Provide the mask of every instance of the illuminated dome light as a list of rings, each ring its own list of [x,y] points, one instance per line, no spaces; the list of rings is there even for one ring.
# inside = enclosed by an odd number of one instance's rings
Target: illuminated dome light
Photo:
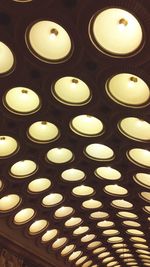
[[[42,200],[42,205],[46,207],[49,207],[59,204],[61,201],[62,203],[63,197],[61,194],[55,193],[50,193],[49,195],[45,196]]]
[[[95,144],[91,144],[86,147],[84,153],[85,151],[85,155],[93,160],[100,161],[109,161],[114,159],[114,153],[112,149],[105,145],[97,143],[93,143]]]
[[[109,214],[105,212],[104,212],[96,211],[98,212],[94,212],[90,214],[90,218],[93,219],[104,219],[109,218]]]
[[[97,223],[97,227],[105,228],[109,228],[114,226],[114,222],[105,220]]]
[[[87,209],[96,209],[102,207],[102,203],[100,201],[92,199],[88,199],[90,200],[87,200],[82,203],[82,207],[86,208]]]
[[[64,179],[66,181],[73,182],[83,180],[85,177],[85,173],[82,171],[78,169],[73,168],[69,168],[71,169],[68,169],[62,172],[61,176],[63,180]]]
[[[144,244],[137,243],[132,245],[136,248],[143,249],[149,249],[149,247],[148,246]]]
[[[118,244],[113,244],[112,247],[116,249],[117,248],[124,248],[128,246],[124,243],[120,243]]]
[[[43,219],[42,220],[38,220],[31,224],[31,226],[29,228],[29,232],[31,235],[35,235],[38,234],[43,231],[48,227],[48,221]]]
[[[106,247],[101,247],[99,248],[95,248],[97,249],[93,250],[93,254],[98,254],[102,252],[106,251]]]
[[[21,198],[18,195],[14,194],[9,194],[11,195],[2,196],[4,197],[0,198],[0,212],[8,212],[12,210],[18,206],[21,202]]]
[[[121,73],[109,78],[109,79],[106,83],[106,91],[110,98],[119,104],[124,106],[128,106],[134,108],[145,106],[149,103],[150,97],[150,91],[148,85],[139,77],[133,74],[127,73]]]
[[[49,161],[56,164],[61,164],[69,162],[69,161],[73,160],[73,156],[74,157],[72,152],[69,149],[65,148],[53,148],[49,150],[47,154],[47,157],[48,161]]]
[[[126,248],[120,248],[116,250],[116,253],[123,253],[130,252],[130,250]]]
[[[150,124],[147,122],[138,118],[133,117],[129,117],[121,120],[118,125],[120,131],[126,136],[132,139],[134,139],[140,141],[149,141],[150,139]]]
[[[140,254],[145,254],[150,255],[150,252],[142,249],[137,249],[136,252]]]
[[[65,226],[68,227],[74,227],[79,225],[83,222],[81,218],[79,217],[73,217],[71,218],[65,222]]]
[[[144,206],[143,210],[150,214],[150,206]]]
[[[122,196],[127,195],[128,191],[128,190],[123,187],[120,186],[116,184],[112,185],[107,185],[104,187],[104,191],[109,194],[118,196]]]
[[[59,249],[65,245],[67,243],[68,239],[66,237],[62,237],[57,239],[56,240],[52,245],[52,248],[55,249]]]
[[[45,242],[43,243],[48,242],[51,240],[55,237],[57,236],[58,232],[58,230],[56,229],[50,229],[52,230],[47,230],[45,234],[43,236],[42,234],[41,241],[41,242]]]
[[[90,38],[95,47],[102,52],[114,57],[118,57],[129,56],[136,53],[141,49],[143,41],[143,32],[142,27],[139,22],[138,19],[129,12],[123,9],[117,8],[107,8],[96,13],[92,18],[89,25],[89,30]]]
[[[23,160],[19,161],[12,165],[11,170],[10,168],[10,173],[13,177],[21,179],[21,178],[25,178],[33,174],[37,171],[38,167],[37,167],[36,163],[30,160]]]
[[[123,225],[128,226],[135,227],[139,227],[142,225],[140,224],[139,223],[134,221],[126,220],[127,221],[123,221]]]
[[[87,235],[86,235],[81,238],[81,242],[85,242],[83,243],[89,242],[97,237],[96,236],[95,234],[89,234]]]
[[[132,161],[134,164],[144,167],[150,167],[150,151],[149,151],[145,149],[138,148],[134,148],[130,150],[129,150],[127,154],[127,156],[131,162]]]
[[[15,113],[19,115],[28,115],[36,112],[40,108],[41,104],[39,96],[32,90],[28,88],[24,87],[14,87],[8,91],[4,97],[3,102],[5,106],[10,112]]]
[[[83,136],[89,137],[93,137],[101,135],[104,129],[103,123],[97,118],[93,116],[89,115],[80,115],[72,119],[71,123],[70,121],[70,126],[72,130],[73,131],[77,134]]]
[[[76,235],[80,235],[87,232],[88,230],[89,232],[89,227],[87,226],[79,226],[78,228],[73,231],[73,235],[76,236]]]
[[[17,152],[19,148],[19,146],[16,140],[13,138],[9,136],[0,136],[0,158],[3,158],[11,156]]]
[[[128,253],[123,252],[123,254],[120,254],[119,257],[123,259],[126,258],[127,258],[127,262],[130,257],[131,257],[132,262],[134,260],[133,257],[132,259],[133,255],[134,254]]]
[[[88,186],[83,185],[79,185],[81,186],[74,187],[72,191],[72,194],[76,196],[88,196],[94,194],[94,192],[95,192],[93,188]]]
[[[61,252],[61,256],[66,256],[71,253],[72,253],[76,246],[73,244],[69,245],[68,245],[64,247],[64,248]]]
[[[93,262],[91,261],[93,260],[90,260],[84,263],[83,264],[81,267],[90,267]]]
[[[144,233],[142,231],[135,229],[129,229],[125,232],[131,235],[145,236],[144,235]]]
[[[18,225],[24,224],[31,220],[34,216],[35,215],[35,211],[31,208],[26,208],[21,210],[15,215],[14,219],[14,223]]]
[[[112,243],[116,243],[123,242],[124,239],[121,237],[109,237],[107,240],[107,242]]]
[[[34,193],[39,193],[44,191],[48,189],[51,185],[51,181],[49,179],[45,178],[37,178],[39,179],[35,179],[30,182],[28,186],[28,188],[29,192]]]
[[[101,263],[107,263],[112,261],[116,258],[112,257],[107,257],[101,261],[103,262]]]
[[[117,216],[127,219],[138,219],[138,217],[135,213],[123,211],[121,211],[117,213]]]
[[[132,209],[133,208],[133,204],[129,202],[122,199],[116,199],[118,200],[113,200],[111,203],[111,205],[117,208],[122,209]]]
[[[89,243],[87,247],[87,249],[94,249],[100,246],[101,245],[103,244],[99,241],[94,241],[90,243]]]
[[[102,252],[104,253],[101,253],[98,255],[99,256],[97,257],[101,259],[106,257],[110,255],[110,252]]]
[[[14,65],[15,65],[15,61],[14,56],[12,52],[8,46],[2,42],[0,42],[0,52],[1,50],[0,57],[0,75],[9,73],[9,72],[13,71]]]
[[[40,60],[49,63],[49,62],[54,63],[56,63],[64,61],[69,57],[71,56],[73,48],[72,42],[68,34],[64,28],[58,24],[52,21],[44,20],[40,20],[42,21],[35,22],[27,28],[26,35],[25,37],[27,45],[31,53]]]
[[[148,202],[150,202],[150,192],[142,192],[139,194],[141,198]]]
[[[114,229],[109,229],[111,230],[105,230],[103,231],[103,235],[110,236],[117,235],[121,233],[119,231]]]
[[[75,264],[77,266],[83,263],[88,257],[87,256],[83,256],[77,260]]]
[[[74,106],[79,106],[87,104],[91,99],[91,93],[90,89],[87,85],[86,83],[85,83],[81,80],[75,77],[66,76],[59,79],[55,82],[52,88],[52,92],[55,98],[62,103],[67,105]]]
[[[71,215],[74,211],[75,210],[71,207],[63,207],[65,206],[61,207],[55,211],[54,217],[55,216],[57,218],[61,218]]]
[[[146,239],[140,237],[134,236],[130,238],[130,241],[134,242],[145,243],[147,242]]]
[[[150,174],[144,173],[138,173],[134,175],[133,178],[138,184],[149,189],[150,189]]]
[[[109,167],[98,167],[95,171],[95,175],[99,178],[109,180],[117,180],[121,178],[121,173],[117,170],[113,168]]]
[[[150,260],[150,256],[141,254],[142,255],[138,255],[139,257],[143,259],[146,259]]]
[[[110,267],[121,267],[121,266],[120,264],[119,266],[117,261],[113,261],[111,262],[110,262],[105,266]],[[117,264],[117,265],[116,266],[116,264]]]
[[[70,255],[68,260],[71,261],[73,261],[80,257],[82,254],[82,252],[80,251],[75,251]]]
[[[33,142],[38,143],[48,143],[53,141],[57,139],[60,135],[58,128],[52,123],[45,121],[38,121],[34,123],[29,127],[27,135]]]

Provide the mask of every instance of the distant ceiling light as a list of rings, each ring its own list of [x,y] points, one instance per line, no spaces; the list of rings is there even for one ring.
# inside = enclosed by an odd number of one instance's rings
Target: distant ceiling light
[[[117,216],[124,218],[131,219],[138,219],[138,216],[134,213],[125,211],[121,211],[117,213]]]
[[[79,185],[81,186],[74,187],[72,191],[72,194],[76,196],[88,196],[93,194],[94,193],[94,189],[91,187],[84,185]]]
[[[34,216],[35,215],[35,211],[31,208],[26,208],[21,210],[15,215],[14,219],[14,223],[18,225],[24,224],[31,220]]]
[[[132,245],[136,248],[139,248],[142,249],[140,248],[144,249],[148,249],[149,247],[147,245],[139,243],[137,243]]]
[[[58,249],[65,245],[67,242],[67,238],[66,237],[62,237],[62,238],[55,239],[57,240],[52,244],[52,248],[54,249]]]
[[[106,258],[102,260],[103,265],[105,263],[107,263],[112,261],[116,258],[113,257],[106,257]]]
[[[89,232],[89,227],[87,226],[79,226],[78,228],[73,231],[73,235],[76,236],[76,235],[80,235],[87,232],[88,230]]]
[[[12,155],[18,151],[19,147],[19,146],[16,140],[13,138],[9,136],[0,136],[0,158],[3,158],[8,157]]]
[[[125,232],[131,235],[136,235],[134,236],[138,235],[136,236],[142,236],[145,234],[141,231],[136,229],[129,229]]]
[[[82,255],[82,252],[80,251],[74,251],[69,257],[69,261],[73,261],[78,258]]]
[[[118,244],[113,244],[112,247],[116,249],[117,248],[124,248],[128,246],[124,243],[120,243]]]
[[[109,214],[107,212],[103,212],[97,211],[98,212],[94,212],[90,214],[90,218],[93,219],[105,219],[109,217]]]
[[[136,227],[140,227],[141,226],[138,222],[127,220],[125,221],[123,221],[123,225],[127,226]]]
[[[66,76],[67,77],[63,77],[57,80],[52,87],[52,92],[54,96],[56,99],[64,104],[72,106],[79,106],[87,104],[90,100],[92,96],[91,97],[91,93],[90,88],[87,86],[88,85],[78,78],[74,77]]]
[[[42,61],[49,63],[56,63],[64,61],[69,57],[71,56],[73,48],[72,42],[68,34],[64,28],[58,24],[54,22],[46,20],[40,20],[42,21],[35,22],[31,25],[28,28],[26,32],[26,37],[25,35],[27,45],[31,53],[36,57]]]
[[[129,150],[127,154],[127,157],[130,158],[128,159],[134,163],[134,164],[139,165],[143,167],[150,167],[150,151],[145,149],[139,148],[134,148],[130,150]]]
[[[106,251],[106,247],[101,247],[99,248],[95,248],[97,249],[93,250],[93,254],[98,254],[104,251]]]
[[[141,192],[140,195],[141,198],[148,202],[150,202],[150,192]]]
[[[77,266],[83,263],[88,257],[87,256],[83,256],[77,260],[75,264]]]
[[[49,207],[59,204],[61,201],[62,203],[63,197],[61,194],[55,193],[50,193],[50,194],[44,197],[42,201],[42,205],[46,207]]]
[[[67,207],[63,206],[61,207],[55,211],[55,214],[54,214],[56,218],[61,218],[71,215],[74,211],[75,210],[71,207]]]
[[[32,90],[28,88],[22,87],[15,87],[11,89],[4,95],[3,102],[6,108],[11,112],[15,113],[19,115],[28,115],[36,112],[40,108],[41,104],[41,102],[39,96]]]
[[[138,140],[141,141],[149,141],[150,139],[150,124],[147,122],[134,117],[129,117],[121,120],[118,125],[120,131],[126,136],[132,139]]]
[[[103,123],[97,118],[93,116],[89,115],[80,115],[72,119],[71,123],[70,121],[70,126],[72,130],[73,131],[77,134],[82,136],[93,137],[98,136],[102,134],[104,129]]]
[[[114,226],[114,222],[105,220],[104,221],[98,222],[97,225],[98,227],[103,228],[109,228]]]
[[[136,108],[149,104],[150,98],[150,91],[148,85],[139,77],[135,75],[128,73],[120,73],[111,77],[110,77],[106,83],[106,91],[108,94],[113,100],[121,105]]]
[[[121,233],[117,230],[115,229],[111,229],[109,230],[105,230],[103,231],[103,235],[110,236],[112,236],[120,234]]]
[[[42,234],[41,241],[44,242],[48,242],[53,239],[53,238],[57,236],[58,232],[58,230],[56,229],[50,229],[52,230],[47,230],[45,234],[43,236]]]
[[[86,235],[81,238],[81,242],[88,242],[92,240],[96,237],[95,234],[90,234]]]
[[[112,56],[116,56],[120,57],[135,54],[141,48],[143,39],[143,33],[142,28],[137,18],[127,11],[123,9],[117,8],[109,8],[104,10],[97,12],[92,18],[89,25],[89,34],[92,42],[96,47],[99,50],[103,52]]]
[[[73,182],[83,180],[85,177],[85,173],[82,171],[78,169],[73,168],[69,168],[71,169],[68,169],[62,172],[61,177],[66,181]]]
[[[103,252],[99,254],[98,257],[100,259],[105,258],[105,257],[110,255],[110,252]]]
[[[113,200],[111,203],[111,205],[117,208],[126,209],[132,209],[133,208],[133,204],[129,202],[122,199],[116,199],[118,200]]]
[[[30,160],[23,160],[19,161],[12,165],[11,170],[10,168],[10,173],[13,177],[21,179],[21,178],[25,178],[35,173],[36,172],[38,167],[37,167],[36,163]]]
[[[29,228],[29,232],[31,235],[35,235],[41,232],[45,229],[46,229],[48,225],[48,221],[43,219],[42,220],[38,220],[31,224],[31,226]]]
[[[121,178],[121,173],[117,170],[113,168],[109,167],[100,167],[95,170],[95,174],[98,178],[110,180],[117,180]]]
[[[4,197],[0,198],[0,212],[8,212],[12,210],[18,206],[21,202],[21,198],[18,195],[14,194],[9,194],[11,195],[2,196]]]
[[[127,194],[128,192],[128,190],[123,187],[120,186],[116,184],[112,185],[107,185],[104,187],[104,191],[109,194],[113,195],[122,196]]]
[[[149,189],[150,189],[150,174],[146,173],[138,173],[134,175],[133,178],[135,181],[136,182],[140,185]]]
[[[121,266],[120,264],[119,266],[117,261],[113,261],[111,262],[110,262],[105,266],[110,267],[121,267]]]
[[[83,222],[81,218],[79,217],[73,217],[71,218],[65,222],[65,226],[68,227],[74,227],[81,224]]]
[[[116,243],[123,242],[123,238],[121,237],[111,237],[107,239],[107,242],[112,243]]]
[[[0,75],[2,74],[6,74],[12,71],[13,71],[14,65],[15,65],[15,61],[14,56],[12,52],[8,46],[2,42],[0,42]]]
[[[83,264],[81,267],[88,267],[93,263],[92,260],[90,260],[84,263]]]
[[[94,249],[103,244],[99,241],[94,241],[90,243],[89,243],[87,247],[89,249]]]
[[[136,252],[140,254],[145,254],[150,255],[150,251],[145,250],[141,249],[137,249]]]
[[[60,134],[58,128],[52,123],[45,121],[37,121],[30,126],[28,130],[28,137],[33,141],[37,143],[47,143],[51,142],[55,140],[59,137]]]
[[[143,210],[150,214],[150,206],[144,206]]]
[[[65,247],[64,248],[61,252],[61,256],[66,256],[72,252],[75,248],[76,246],[73,244],[69,245],[68,245]]]
[[[51,185],[51,181],[49,179],[45,178],[38,178],[33,180],[29,183],[28,188],[29,192],[35,193],[39,193],[44,191],[50,187]]]
[[[57,164],[61,164],[66,163],[72,160],[73,160],[73,154],[69,149],[65,148],[54,148],[50,149],[47,153],[47,159],[51,162]]]
[[[113,160],[114,156],[114,154],[113,150],[109,147],[105,145],[97,143],[96,143],[88,145],[85,149],[85,152],[86,156],[94,160],[101,161],[108,161]]]
[[[99,201],[94,199],[90,199],[85,201],[82,203],[82,206],[87,209],[96,209],[102,207],[102,203]]]
[[[116,253],[123,253],[130,252],[130,250],[126,248],[120,248],[116,250]]]

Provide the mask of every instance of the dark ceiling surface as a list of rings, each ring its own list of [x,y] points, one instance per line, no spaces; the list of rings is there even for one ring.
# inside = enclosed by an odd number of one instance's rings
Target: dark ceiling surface
[[[131,73],[141,78],[149,85],[150,81],[150,38],[149,34],[150,24],[150,2],[146,0],[97,0],[93,1],[89,0],[36,0],[24,3],[7,0],[0,0],[0,23],[1,41],[8,45],[15,55],[15,67],[12,72],[0,76],[0,136],[10,136],[16,139],[20,146],[18,152],[6,158],[0,157],[0,176],[3,186],[0,192],[0,197],[12,194],[20,195],[22,202],[14,209],[7,212],[0,212],[0,235],[8,239],[28,251],[41,260],[44,267],[49,265],[56,266],[76,266],[77,257],[74,261],[69,261],[70,254],[62,257],[61,252],[65,245],[75,244],[75,251],[81,251],[83,256],[87,256],[87,261],[92,259],[90,266],[122,266],[135,266],[150,266],[150,257],[148,253],[138,252],[131,235],[126,232],[130,228],[140,230],[144,233],[138,236],[144,240],[135,243],[147,245],[146,251],[150,252],[150,240],[149,236],[150,216],[143,208],[150,204],[139,196],[142,191],[150,192],[150,187],[144,188],[132,178],[137,173],[149,173],[149,166],[144,167],[131,162],[127,156],[127,152],[133,148],[150,149],[148,141],[140,142],[124,135],[118,130],[117,123],[125,117],[135,117],[150,122],[150,112],[149,105],[135,108],[121,105],[112,100],[106,92],[105,87],[106,82],[110,77],[119,73]],[[110,56],[98,50],[92,43],[88,34],[88,25],[91,18],[97,11],[109,7],[115,7],[127,10],[135,15],[143,25],[144,31],[144,46],[138,54],[125,57]],[[71,56],[63,62],[44,62],[33,55],[28,48],[25,41],[25,33],[28,26],[37,20],[48,20],[53,21],[65,28],[72,40],[74,49]],[[51,88],[54,82],[63,76],[71,76],[83,80],[90,88],[92,95],[91,99],[86,105],[71,106],[60,102],[52,95]],[[42,103],[40,108],[37,112],[27,115],[16,114],[8,110],[3,103],[3,97],[9,89],[20,86],[32,89],[39,95]],[[30,125],[37,121],[47,121],[56,124],[61,133],[58,139],[46,144],[38,144],[27,137],[27,130]],[[104,132],[99,136],[81,136],[70,129],[69,124],[74,117],[83,114],[88,114],[101,120],[104,125]],[[118,254],[113,243],[108,241],[108,237],[104,232],[107,228],[98,227],[97,223],[104,220],[103,218],[91,219],[90,214],[97,211],[108,212],[107,220],[114,222],[114,226],[108,229],[115,229],[119,231],[118,236],[123,238],[123,254],[125,254],[125,248],[129,248],[129,260],[125,262],[126,256]],[[98,161],[87,157],[83,152],[86,146],[93,143],[100,143],[108,146],[114,151],[115,157],[108,161]],[[24,179],[14,179],[10,173],[11,167],[15,162],[27,159],[33,160],[38,166],[38,170]],[[46,153],[51,149],[56,147],[64,147],[70,149],[74,155],[72,161],[62,164],[54,164],[46,161]],[[100,247],[105,247],[108,254],[112,259],[103,261],[105,257],[100,257],[87,247],[90,242],[82,242],[81,238],[87,234],[94,234],[95,238],[91,241],[101,241]],[[46,177],[51,180],[51,187],[42,192],[33,194],[28,191],[28,183],[39,177]],[[96,168],[110,166],[121,172],[121,179],[115,180],[99,179],[94,173]],[[36,216],[26,223],[21,225],[13,224],[13,218],[21,209],[30,207],[36,211]],[[84,171],[86,177],[84,181],[77,181],[71,182],[61,179],[61,173],[70,168],[74,168]],[[67,228],[64,224],[71,216],[82,218],[82,226],[89,226],[88,233],[75,236],[73,232],[78,226]],[[123,226],[124,219],[118,215],[118,211],[128,211],[134,213],[139,217],[135,221],[139,223],[140,227]],[[57,192],[63,196],[62,202],[52,207],[45,207],[41,205],[42,200],[46,195]],[[48,228],[37,234],[31,235],[28,230],[33,221],[44,219],[48,221]],[[127,189],[128,193],[124,196],[108,194],[104,189],[107,184],[117,184]],[[94,191],[93,195],[79,196],[72,194],[72,189],[82,184],[92,187]],[[123,199],[134,204],[131,210],[115,208],[110,203],[117,199]],[[59,219],[54,216],[55,210],[62,206],[74,208],[74,213]],[[49,229],[58,229],[58,236],[48,242],[42,243],[40,238]],[[84,201],[92,198],[102,203],[101,207],[94,209],[86,209],[81,206]],[[66,237],[68,242],[58,249],[53,249],[52,245],[57,238]],[[112,264],[108,265],[112,260]]]

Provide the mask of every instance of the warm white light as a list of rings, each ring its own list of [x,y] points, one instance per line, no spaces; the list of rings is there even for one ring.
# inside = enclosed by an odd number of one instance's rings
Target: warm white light
[[[0,136],[0,158],[6,157],[10,156],[16,152],[19,148],[17,141],[13,138],[9,136]]]
[[[65,226],[68,227],[73,227],[81,224],[82,223],[82,219],[79,217],[73,217],[71,218],[65,222]]]
[[[42,231],[48,226],[48,222],[47,221],[42,219],[43,220],[38,220],[31,224],[31,226],[29,228],[29,232],[32,236],[33,235],[37,234]]]
[[[138,173],[134,175],[133,178],[136,182],[142,186],[147,188],[150,189],[150,174],[146,173]]]
[[[121,217],[129,219],[138,219],[138,216],[135,214],[131,212],[121,211],[116,214],[120,217]]]
[[[0,191],[2,189],[3,185],[3,183],[1,179],[0,181]]]
[[[145,201],[150,202],[150,192],[142,192],[140,193],[141,199],[142,197]]]
[[[52,245],[53,250],[54,249],[58,249],[64,245],[67,241],[67,238],[65,237],[61,237],[63,238],[58,238]]]
[[[105,220],[104,221],[98,222],[97,225],[98,227],[105,228],[109,228],[114,226],[114,222]]]
[[[132,237],[129,239],[133,242],[137,242],[146,243],[146,239],[139,237],[134,236],[136,237]]]
[[[35,214],[35,211],[31,208],[26,208],[21,210],[15,215],[14,219],[14,223],[17,224],[23,224],[27,222],[32,219]]]
[[[24,178],[33,174],[37,170],[37,166],[36,163],[30,160],[21,160],[23,161],[19,161],[12,165],[11,169],[10,170],[10,174],[16,178]]]
[[[63,61],[71,54],[72,46],[71,40],[68,34],[64,28],[58,24],[54,22],[45,20],[41,21],[36,22],[27,29],[26,35],[26,39],[27,45],[31,53],[39,59],[46,62],[54,62]]]
[[[49,179],[45,178],[37,178],[39,179],[35,179],[29,183],[28,188],[29,191],[33,193],[38,193],[43,191],[47,189],[51,186],[51,181]]]
[[[121,237],[112,237],[108,238],[107,242],[112,243],[118,243],[123,241],[123,238]]]
[[[150,167],[150,151],[149,151],[145,149],[138,148],[134,148],[130,150],[129,149],[128,155],[127,153],[129,159],[134,163],[137,165],[140,165],[144,167]]]
[[[103,235],[111,236],[120,234],[120,232],[119,231],[114,229],[109,229],[111,230],[105,230],[103,231]]]
[[[3,101],[6,108],[10,111],[14,113],[16,113],[20,115],[27,115],[35,112],[39,109],[41,104],[40,101],[39,96],[32,90],[28,88],[22,87],[14,87],[8,91],[4,97],[4,101]]]
[[[78,258],[82,255],[82,252],[80,251],[74,251],[69,257],[69,261],[72,261]]]
[[[95,249],[93,252],[93,254],[98,254],[104,251],[106,251],[106,247],[102,247]]]
[[[88,261],[84,263],[83,263],[82,267],[88,267],[92,264],[92,260],[90,260]]]
[[[59,164],[65,163],[71,161],[73,159],[73,155],[71,151],[69,149],[65,148],[52,148],[54,149],[50,149],[47,153],[47,158],[50,162],[54,163]]]
[[[104,253],[101,253],[98,255],[99,256],[97,257],[101,259],[106,257],[110,255],[110,252],[102,252]]]
[[[136,229],[128,229],[126,232],[131,235],[135,235],[142,236],[145,234],[141,231]]]
[[[73,244],[69,245],[68,245],[61,251],[61,255],[64,256],[68,255],[69,254],[74,250],[76,246]]]
[[[109,217],[109,214],[105,212],[104,212],[96,211],[98,212],[94,212],[90,214],[90,218],[95,219],[104,219]]]
[[[94,234],[90,234],[86,235],[81,238],[81,242],[88,242],[92,240],[96,237]]]
[[[104,160],[105,161],[109,161],[113,159],[114,157],[114,153],[112,149],[105,145],[97,143],[96,143],[88,145],[85,149],[85,152],[86,156],[87,156],[94,160],[100,161]]]
[[[47,230],[45,234],[42,236],[41,241],[43,242],[47,242],[51,240],[55,237],[56,237],[57,233],[58,235],[58,230],[56,229],[50,229],[52,230]]]
[[[83,263],[87,258],[87,256],[83,256],[77,260],[75,264],[77,266]]]
[[[94,241],[90,243],[89,243],[87,247],[88,249],[92,249],[96,248],[102,244],[100,241]]]
[[[122,199],[118,199],[120,200],[113,200],[111,203],[111,205],[117,208],[125,209],[129,209],[133,208],[133,204],[129,202]]]
[[[102,205],[103,204],[99,201],[94,199],[90,199],[85,201],[82,203],[82,206],[87,209],[93,209],[100,208]]]
[[[76,235],[74,236],[82,234],[88,231],[89,229],[89,227],[87,226],[79,226],[78,228],[73,231],[73,235]]]
[[[82,171],[78,169],[70,168],[72,169],[68,169],[62,172],[61,177],[65,180],[71,182],[79,181],[85,178],[85,173]]]
[[[1,198],[0,199],[0,212],[8,212],[13,209],[17,207],[21,201],[21,199],[18,195],[14,194],[9,194],[11,195],[7,195]]]
[[[55,98],[59,101],[67,105],[76,106],[80,105],[84,105],[90,101],[91,97],[91,93],[89,87],[81,80],[75,77],[74,77],[66,76],[68,77],[63,77],[56,81],[52,88],[52,92]]]
[[[14,62],[14,57],[12,52],[8,46],[2,42],[0,42],[0,74],[4,74],[12,70],[13,70]]]
[[[128,221],[123,221],[123,225],[127,226],[136,227],[140,227],[141,226],[138,222],[127,220]]]
[[[108,185],[104,187],[105,192],[106,192],[113,195],[126,195],[128,192],[128,190],[123,187],[120,186],[116,184],[114,185]]]
[[[63,198],[64,197],[60,194],[56,193],[52,193],[48,195],[43,198],[42,203],[44,206],[48,207],[53,206],[61,202]]]
[[[74,211],[72,207],[61,207],[55,211],[55,217],[58,218],[62,218],[68,216],[74,212],[72,211]]]
[[[121,178],[121,173],[117,170],[113,168],[109,167],[100,167],[96,169],[95,172],[96,176],[99,178],[110,180],[117,180]]]
[[[94,193],[94,189],[91,187],[83,185],[79,185],[81,186],[78,186],[74,188],[73,187],[72,193],[77,196],[88,196],[93,194]]]

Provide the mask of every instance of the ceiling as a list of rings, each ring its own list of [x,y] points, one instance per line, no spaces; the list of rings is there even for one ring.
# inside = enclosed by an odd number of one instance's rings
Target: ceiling
[[[1,238],[17,247],[22,255],[27,255],[38,266],[64,266],[101,267],[150,266],[150,242],[149,238],[150,218],[150,94],[149,90],[150,76],[150,40],[149,36],[150,20],[150,2],[145,0],[103,0],[99,1],[83,0],[34,0],[30,1],[0,0],[0,30],[1,34],[0,45],[0,112],[1,116],[0,133],[0,230]]]

